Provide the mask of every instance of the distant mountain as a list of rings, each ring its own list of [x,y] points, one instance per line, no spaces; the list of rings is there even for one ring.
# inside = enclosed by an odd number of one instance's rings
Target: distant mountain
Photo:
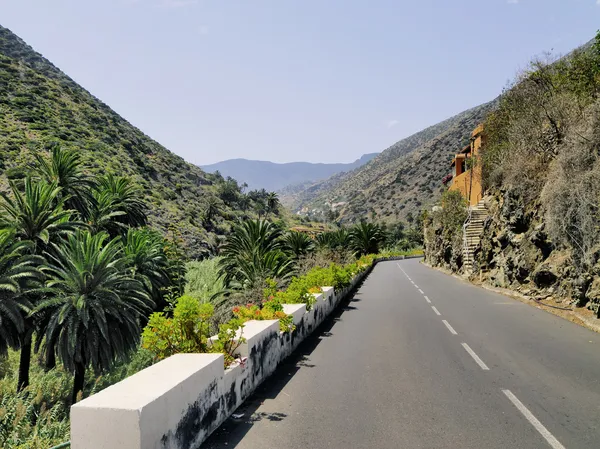
[[[468,143],[471,132],[493,109],[498,102],[493,101],[463,112],[400,141],[390,147],[366,164],[350,172],[334,175],[328,179],[293,189],[286,189],[284,199],[286,205],[296,211],[308,211],[325,212],[333,208],[340,212],[340,219],[344,222],[355,222],[362,219],[375,219],[379,221],[393,221],[413,216],[436,201],[444,189],[441,182],[442,178],[450,172],[451,156]]]
[[[263,188],[270,191],[278,191],[286,187],[301,184],[311,183],[328,178],[339,173],[353,170],[367,163],[375,157],[377,153],[365,154],[359,159],[351,163],[332,163],[334,164],[301,162],[285,163],[276,163],[264,161],[241,159],[232,159],[200,167],[205,171],[211,173],[218,171],[225,177],[229,176],[239,181],[247,183],[250,189],[259,189]]]

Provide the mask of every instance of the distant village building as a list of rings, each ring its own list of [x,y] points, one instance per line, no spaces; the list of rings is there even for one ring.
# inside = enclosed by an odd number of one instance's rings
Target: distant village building
[[[481,149],[485,142],[484,130],[483,125],[479,125],[472,133],[470,143],[459,152],[452,161],[452,183],[449,189],[459,191],[467,200],[470,206],[475,206],[482,200],[483,194],[481,170],[481,165],[479,155]]]

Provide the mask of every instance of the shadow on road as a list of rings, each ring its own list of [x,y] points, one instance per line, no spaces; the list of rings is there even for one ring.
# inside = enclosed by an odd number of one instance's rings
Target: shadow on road
[[[362,301],[362,295],[356,293],[363,286],[361,282],[337,308],[305,341],[300,344],[294,353],[283,362],[271,376],[262,383],[253,394],[237,410],[233,415],[244,414],[238,419],[231,417],[222,424],[201,447],[207,449],[235,448],[255,423],[266,419],[272,421],[281,421],[288,416],[283,413],[273,413],[255,412],[266,399],[274,399],[301,368],[312,368],[316,366],[310,363],[310,355],[324,338],[328,338],[334,335],[331,331],[335,324],[341,320],[342,314],[359,309],[352,304]]]

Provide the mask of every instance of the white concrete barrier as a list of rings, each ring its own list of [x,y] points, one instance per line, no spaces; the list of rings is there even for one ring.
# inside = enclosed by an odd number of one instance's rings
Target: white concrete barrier
[[[349,287],[337,292],[331,287],[322,287],[323,293],[315,294],[316,301],[312,310],[306,311],[306,304],[287,304],[283,306],[286,313],[292,315],[296,329],[292,332],[281,333],[278,320],[245,322],[242,334],[246,341],[239,348],[240,361],[224,370],[224,356],[220,354],[179,354],[162,361],[78,403],[71,407],[71,449],[195,449],[270,375],[285,358],[333,312],[340,303],[371,271],[371,267],[364,272],[356,276]]]
[[[216,399],[215,383],[224,376],[224,358],[222,354],[179,354],[152,366],[78,403],[71,408],[71,446],[76,449],[154,448],[181,447],[171,443],[172,439],[188,440],[190,447],[200,444],[202,436],[201,431],[188,437],[189,427],[184,418],[194,409],[199,416],[205,412],[205,406]]]

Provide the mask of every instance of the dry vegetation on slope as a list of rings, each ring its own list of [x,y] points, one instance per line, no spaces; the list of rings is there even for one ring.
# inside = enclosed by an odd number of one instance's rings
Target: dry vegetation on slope
[[[488,217],[485,221],[481,241],[474,254],[473,277],[487,282],[496,287],[508,288],[537,299],[564,302],[570,308],[586,307],[600,317],[600,186],[600,32],[594,41],[563,58],[535,59],[503,94],[498,107],[485,121],[487,140],[482,152],[483,181],[487,189]],[[430,263],[459,271],[463,270],[462,245],[453,245],[447,236],[449,228],[442,220],[433,217],[426,241],[426,257]],[[462,230],[455,225],[456,233],[462,234]]]
[[[293,200],[286,199],[296,211],[305,207],[311,209],[328,210],[331,204],[346,203],[337,207],[343,222],[355,222],[364,218],[387,222],[414,218],[418,213],[438,200],[443,189],[441,179],[450,172],[450,161],[453,154],[468,142],[471,132],[486,116],[493,108],[496,103],[492,102],[471,109],[413,135],[393,145],[367,164],[351,172],[335,176],[325,181],[313,185],[299,193],[293,191]]]

